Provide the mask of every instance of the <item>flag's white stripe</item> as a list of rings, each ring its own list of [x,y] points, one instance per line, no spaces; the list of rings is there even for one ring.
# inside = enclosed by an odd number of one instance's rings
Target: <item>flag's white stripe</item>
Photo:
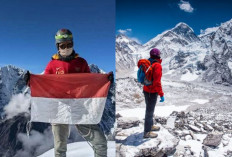
[[[38,122],[56,123],[63,124],[97,124],[100,122],[103,112],[105,106],[106,98],[107,97],[99,98],[82,98],[76,99],[78,98],[70,99],[49,98],[33,97],[32,96],[31,103],[31,121]]]

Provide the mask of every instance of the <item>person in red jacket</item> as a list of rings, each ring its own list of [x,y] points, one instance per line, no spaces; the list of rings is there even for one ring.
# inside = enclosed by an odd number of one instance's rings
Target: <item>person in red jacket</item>
[[[56,45],[58,50],[58,52],[52,56],[52,60],[47,64],[44,74],[57,74],[80,73],[90,73],[89,67],[85,59],[81,58],[73,49],[73,39],[71,31],[67,29],[62,29],[57,32],[55,37],[56,41]],[[91,143],[94,150],[95,157],[107,157],[107,142],[103,132],[100,128],[100,126],[96,124],[97,125],[76,125],[76,127],[79,132],[85,139]],[[52,124],[52,130],[54,138],[54,143],[55,157],[66,157],[67,145],[67,140],[69,133],[69,125],[65,124]]]
[[[162,88],[161,82],[162,72],[162,68],[161,64],[162,60],[160,57],[160,53],[159,49],[155,48],[153,48],[150,52],[150,57],[148,60],[151,62],[153,71],[153,80],[152,85],[147,86],[145,85],[144,84],[143,91],[145,97],[146,109],[145,117],[144,130],[144,138],[154,138],[158,136],[159,135],[151,131],[157,131],[161,128],[158,126],[153,125],[153,116],[158,95],[159,95],[161,99],[160,102],[164,102],[164,94]]]

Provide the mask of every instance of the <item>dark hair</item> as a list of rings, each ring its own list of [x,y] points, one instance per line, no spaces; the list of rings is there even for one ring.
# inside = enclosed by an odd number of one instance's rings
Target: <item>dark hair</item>
[[[150,58],[155,59],[160,59],[160,56],[150,55]]]

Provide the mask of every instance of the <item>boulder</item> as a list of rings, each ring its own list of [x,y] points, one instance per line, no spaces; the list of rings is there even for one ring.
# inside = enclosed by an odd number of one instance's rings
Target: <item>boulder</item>
[[[178,145],[179,139],[172,135],[168,130],[161,126],[160,131],[157,131],[158,137],[156,138],[152,138],[144,139],[143,136],[143,129],[142,125],[137,127],[133,127],[125,130],[124,131],[131,133],[126,139],[118,141],[117,144],[120,145],[118,152],[118,156],[127,157],[143,157],[147,156],[158,157],[162,157],[167,156],[173,154],[177,145]],[[116,134],[116,139],[118,138]]]
[[[117,120],[119,117],[122,117],[120,113],[117,113],[115,116]]]
[[[200,132],[202,130],[197,127],[192,125],[189,125],[189,129],[190,129],[195,132]]]
[[[202,124],[204,125],[204,129],[208,131],[213,131],[213,127],[211,127],[211,126],[207,124]]]
[[[137,117],[119,117],[117,122],[117,126],[118,128],[127,129],[133,127],[135,127],[139,125],[140,121]]]
[[[203,144],[207,146],[214,147],[214,148],[218,146],[221,142],[223,134],[219,133],[210,133],[210,135],[209,133],[203,141]]]
[[[203,128],[204,126],[204,125],[198,122],[194,122],[195,126],[197,126],[199,128]]]
[[[156,116],[155,119],[156,122],[162,124],[162,125],[166,125],[167,121],[167,119],[163,117],[160,117]]]
[[[192,140],[192,139],[191,135],[186,135],[185,138],[186,142],[188,140]]]

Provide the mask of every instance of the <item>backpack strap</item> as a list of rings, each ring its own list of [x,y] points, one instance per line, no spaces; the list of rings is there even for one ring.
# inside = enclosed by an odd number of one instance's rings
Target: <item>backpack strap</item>
[[[151,67],[153,65],[151,64],[147,69],[145,73],[146,74]]]
[[[149,60],[151,64],[151,65],[156,62],[159,62],[155,59],[154,58],[151,62],[150,58]]]

